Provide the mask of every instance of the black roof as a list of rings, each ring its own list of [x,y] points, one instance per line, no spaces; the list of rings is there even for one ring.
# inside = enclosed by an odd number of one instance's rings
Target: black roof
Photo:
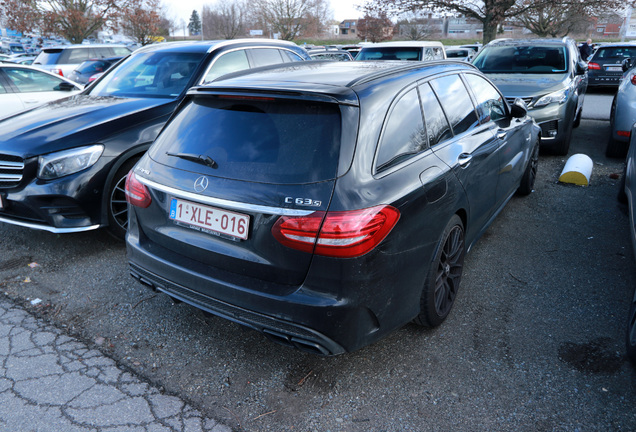
[[[254,69],[226,75],[220,80],[190,90],[189,94],[257,91],[320,94],[334,98],[343,103],[357,104],[357,98],[352,92],[355,87],[386,79],[397,79],[401,76],[407,77],[412,72],[421,71],[422,77],[450,70],[460,69],[478,71],[473,65],[462,61],[450,60],[441,60],[429,62],[384,61],[356,61],[350,62],[312,61],[291,63]]]

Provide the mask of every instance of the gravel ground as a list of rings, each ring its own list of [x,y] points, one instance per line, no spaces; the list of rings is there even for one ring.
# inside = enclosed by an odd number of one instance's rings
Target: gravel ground
[[[438,329],[424,330],[410,324],[378,343],[353,353],[331,358],[318,357],[275,345],[259,334],[222,319],[207,316],[184,304],[174,305],[166,295],[153,293],[133,280],[127,273],[124,246],[101,231],[61,236],[0,224],[0,288],[5,295],[73,335],[79,336],[169,394],[179,394],[210,416],[238,431],[494,431],[636,431],[636,371],[624,358],[624,336],[628,306],[636,281],[636,267],[628,234],[626,208],[617,203],[616,194],[623,163],[603,157],[609,122],[585,118],[574,134],[571,153],[586,153],[596,162],[589,188],[558,183],[566,158],[542,154],[535,192],[523,199],[515,196],[467,257],[461,292],[448,320]]]

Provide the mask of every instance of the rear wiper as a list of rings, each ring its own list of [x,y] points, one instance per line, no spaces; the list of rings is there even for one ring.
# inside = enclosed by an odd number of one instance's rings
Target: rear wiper
[[[206,155],[199,155],[183,153],[174,153],[166,152],[166,155],[180,158],[197,163],[205,165],[211,168],[217,168],[218,164],[213,159]]]

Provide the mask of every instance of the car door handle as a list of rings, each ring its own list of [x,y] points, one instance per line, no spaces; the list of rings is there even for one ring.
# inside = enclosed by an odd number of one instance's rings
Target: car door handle
[[[497,134],[497,138],[501,140],[505,139],[507,135],[507,132],[505,131],[498,131]]]
[[[27,104],[34,104],[39,102],[38,100],[32,99],[27,99],[29,100],[24,100],[24,103]]]
[[[468,165],[472,159],[472,155],[471,155],[467,153],[463,153],[459,155],[458,160],[458,164],[463,167],[469,166]]]

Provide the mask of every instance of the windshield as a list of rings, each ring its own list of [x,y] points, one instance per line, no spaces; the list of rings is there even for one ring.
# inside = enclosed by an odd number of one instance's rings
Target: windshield
[[[96,96],[145,97],[168,97],[173,98],[179,96],[187,87],[195,70],[205,55],[201,53],[152,52],[133,55],[106,76],[91,89],[90,94]]]
[[[357,60],[422,60],[421,57],[422,49],[418,47],[377,47],[373,48],[363,48],[356,59]]]
[[[478,68],[485,73],[533,73],[542,74],[563,73],[567,72],[566,61],[566,47],[562,46],[491,46],[483,49],[473,63]]]

